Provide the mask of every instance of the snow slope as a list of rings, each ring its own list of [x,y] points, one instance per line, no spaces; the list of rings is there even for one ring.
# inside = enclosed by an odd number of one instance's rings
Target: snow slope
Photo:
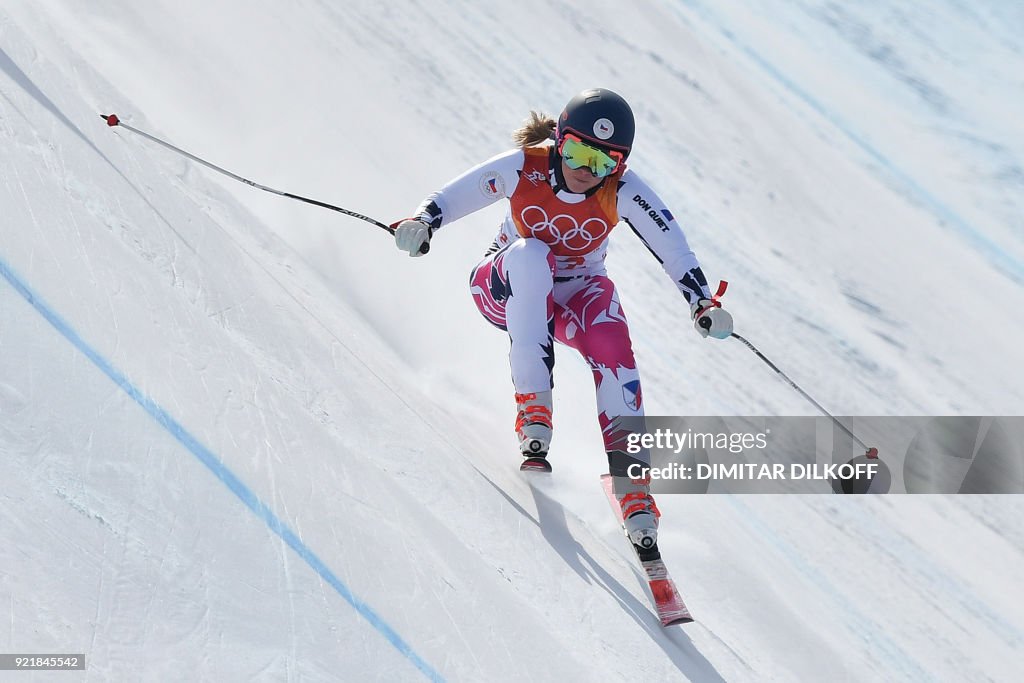
[[[555,111],[573,91],[600,83],[634,102],[640,127],[633,166],[669,200],[711,277],[725,277],[738,327],[834,412],[850,414],[1020,414],[1021,278],[1021,142],[1012,112],[1022,109],[1020,13],[1003,4],[911,3],[669,3],[626,8],[612,2],[494,6],[474,3],[66,2],[8,1],[0,9],[0,456],[2,460],[0,572],[0,651],[87,653],[88,667],[75,680],[1011,680],[1023,669],[1024,511],[1018,497],[663,497],[663,550],[698,621],[684,629],[660,630],[596,483],[602,464],[585,365],[563,352],[556,368],[556,474],[546,483],[527,483],[514,468],[505,341],[479,320],[465,291],[465,275],[491,239],[499,211],[482,212],[439,234],[429,258],[410,260],[371,226],[233,183],[98,120],[109,112],[258,181],[393,221],[450,176],[509,145],[507,135],[531,107]],[[651,414],[811,414],[812,410],[738,344],[704,341],[692,332],[677,294],[628,230],[614,237],[609,266],[623,293]]]

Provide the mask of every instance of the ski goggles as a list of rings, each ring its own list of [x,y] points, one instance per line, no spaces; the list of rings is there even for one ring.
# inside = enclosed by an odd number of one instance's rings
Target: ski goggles
[[[595,177],[603,178],[615,172],[624,160],[624,155],[617,151],[605,151],[584,143],[582,139],[570,133],[566,133],[559,144],[558,153],[569,168],[575,170],[580,168],[587,167]]]

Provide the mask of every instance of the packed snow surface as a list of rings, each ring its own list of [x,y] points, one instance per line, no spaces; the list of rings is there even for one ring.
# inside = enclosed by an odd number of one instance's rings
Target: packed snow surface
[[[517,471],[506,339],[479,318],[466,289],[467,274],[492,239],[503,208],[496,206],[444,228],[426,258],[410,259],[373,225],[246,187],[98,118],[108,113],[259,183],[344,206],[390,224],[457,173],[511,146],[509,135],[532,108],[554,114],[577,91],[597,85],[619,91],[634,107],[639,131],[630,164],[670,205],[713,282],[726,278],[737,329],[838,415],[1020,415],[1024,409],[1024,138],[1021,134],[1024,10],[1009,2],[710,2],[355,2],[6,0],[0,8],[0,468],[0,653],[85,653],[87,668],[60,680],[855,681],[1010,681],[1024,671],[1024,507],[1017,496],[662,496],[662,552],[697,622],[663,630],[653,615],[637,569],[599,488],[605,465],[586,364],[563,348],[557,353],[552,477],[528,480]],[[675,288],[630,230],[613,233],[608,266],[629,318],[649,415],[810,415],[816,411],[738,342],[700,339]],[[59,674],[21,673],[10,680],[56,680]]]

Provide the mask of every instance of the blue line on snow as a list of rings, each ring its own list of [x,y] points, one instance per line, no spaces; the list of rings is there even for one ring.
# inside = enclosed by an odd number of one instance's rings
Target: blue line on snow
[[[127,394],[204,465],[326,582],[403,655],[432,681],[445,680],[412,649],[390,625],[367,604],[354,594],[294,532],[214,454],[202,444],[160,406],[131,383],[127,377],[84,341],[78,333],[47,304],[0,257],[0,273],[24,299],[66,339]]]
[[[1019,284],[1024,284],[1024,261],[1009,252],[982,231],[974,226],[872,144],[850,124],[800,86],[754,48],[740,39],[734,32],[729,29],[707,8],[696,0],[682,0],[682,2],[699,13],[703,19],[713,24],[724,37],[741,50],[756,64],[772,78],[843,133],[850,141],[870,157],[897,183],[901,184],[911,199],[928,209],[942,223],[958,233],[974,247],[981,252],[1004,274]]]
[[[883,626],[859,608],[856,602],[834,586],[825,572],[820,571],[768,524],[763,521],[757,512],[748,507],[741,496],[726,496],[728,504],[739,512],[751,526],[751,531],[772,545],[812,584],[831,598],[839,608],[837,613],[852,634],[856,634],[867,644],[875,661],[883,659],[890,673],[899,673],[908,680],[919,681],[936,681],[935,676],[926,670],[887,633]]]

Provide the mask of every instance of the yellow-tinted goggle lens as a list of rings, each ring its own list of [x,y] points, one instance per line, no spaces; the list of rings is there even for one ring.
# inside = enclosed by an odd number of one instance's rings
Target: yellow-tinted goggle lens
[[[560,149],[561,156],[569,168],[573,170],[586,167],[597,177],[605,177],[616,171],[622,156],[617,153],[609,153],[586,144],[573,136],[566,135]]]

